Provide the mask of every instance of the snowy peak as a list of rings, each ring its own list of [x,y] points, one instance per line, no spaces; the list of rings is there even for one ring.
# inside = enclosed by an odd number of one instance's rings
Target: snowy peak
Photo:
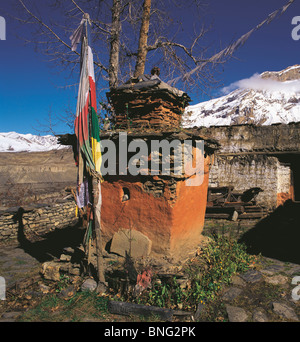
[[[296,65],[277,72],[265,72],[261,74],[256,74],[248,79],[238,81],[223,89],[228,94],[224,96],[192,106],[190,106],[186,109],[183,120],[183,127],[205,126],[207,127],[212,126],[245,124],[268,125],[279,123],[283,123],[296,122],[300,121],[300,65]]]
[[[48,135],[44,136],[40,136],[29,134],[21,134],[14,132],[7,133],[0,133],[0,152],[39,152],[62,149],[66,147],[59,144],[55,136]]]
[[[300,78],[300,65],[295,65],[282,70],[283,71],[273,72],[267,71],[261,74],[261,78],[268,79],[272,79],[281,82],[289,81],[294,80],[299,80]]]

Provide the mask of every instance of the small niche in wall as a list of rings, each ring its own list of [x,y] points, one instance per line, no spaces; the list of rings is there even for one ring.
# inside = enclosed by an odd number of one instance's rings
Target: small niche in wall
[[[122,202],[126,202],[126,201],[130,200],[130,192],[128,188],[124,187],[122,190]]]

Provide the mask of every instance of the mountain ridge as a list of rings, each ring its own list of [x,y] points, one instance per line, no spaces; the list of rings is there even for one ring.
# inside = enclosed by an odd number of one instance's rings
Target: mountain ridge
[[[44,152],[48,151],[65,149],[66,147],[59,144],[57,138],[51,135],[40,136],[31,134],[22,134],[15,132],[8,132],[4,133],[0,133],[0,152]]]
[[[260,74],[256,74],[247,79],[236,82],[224,90],[228,90],[232,87],[238,88],[223,96],[191,106],[187,107],[183,117],[183,127],[188,128],[198,126],[227,126],[241,124],[272,125],[271,124],[296,122],[300,121],[300,65],[295,65],[280,71],[267,71]]]

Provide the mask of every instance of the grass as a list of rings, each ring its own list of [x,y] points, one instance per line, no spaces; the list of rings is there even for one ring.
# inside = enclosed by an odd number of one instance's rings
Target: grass
[[[71,298],[67,300],[61,298],[56,294],[48,294],[38,305],[24,313],[19,321],[28,322],[34,322],[38,321],[43,322],[65,322],[63,321],[77,322],[82,320],[87,317],[105,321],[108,313],[107,306],[108,299],[100,296],[93,292],[78,292]]]

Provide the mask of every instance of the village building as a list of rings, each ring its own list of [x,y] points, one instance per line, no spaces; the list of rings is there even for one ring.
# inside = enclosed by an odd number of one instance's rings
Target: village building
[[[211,169],[209,184],[210,188],[223,187],[233,187],[235,192],[242,193],[252,188],[260,188],[261,190],[255,199],[257,204],[264,207],[270,212],[287,201],[287,200],[300,201],[300,186],[299,182],[300,168],[300,122],[295,123],[283,124],[275,124],[267,126],[261,126],[248,124],[242,125],[205,127],[199,128],[201,133],[215,138],[220,144],[220,148],[215,154],[214,164]]]
[[[110,246],[110,251],[122,254],[118,249],[116,241],[120,236],[128,242],[128,253],[130,253],[132,244],[142,244],[140,238],[148,241],[145,248],[140,251],[137,256],[148,255],[152,253],[165,256],[171,255],[176,257],[189,252],[201,242],[202,237],[201,233],[204,225],[210,167],[213,162],[213,156],[215,151],[219,146],[215,139],[207,138],[196,129],[181,129],[181,122],[182,115],[190,100],[187,94],[169,86],[159,79],[158,75],[149,76],[144,75],[137,79],[133,79],[110,92],[108,96],[115,111],[115,130],[101,133],[101,142],[109,139],[115,142],[115,146],[124,146],[120,141],[120,132],[126,132],[127,146],[133,141],[137,139],[144,141],[151,152],[151,144],[155,141],[166,141],[170,143],[176,141],[181,154],[183,154],[185,141],[192,141],[193,151],[193,156],[200,152],[203,162],[203,170],[195,170],[194,174],[186,174],[180,165],[182,172],[177,172],[176,166],[171,153],[169,173],[167,175],[162,172],[161,164],[163,163],[161,151],[157,151],[160,165],[156,172],[150,169],[152,153],[144,156],[144,173],[137,175],[126,174],[106,175],[101,186],[102,192],[101,225],[104,243]],[[202,172],[202,181],[194,186],[187,186],[187,182],[196,178],[198,172]],[[198,151],[196,142],[205,141],[203,150]],[[117,149],[117,165],[120,161],[120,153]]]

